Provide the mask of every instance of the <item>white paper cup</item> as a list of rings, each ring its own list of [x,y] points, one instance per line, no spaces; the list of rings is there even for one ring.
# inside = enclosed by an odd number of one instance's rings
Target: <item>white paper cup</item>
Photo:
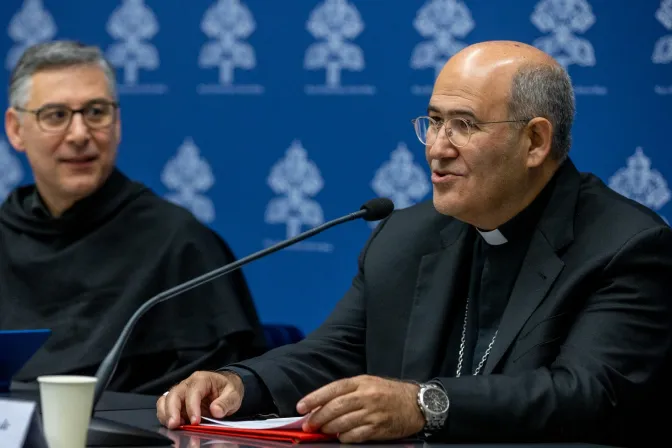
[[[88,428],[90,422],[92,411],[94,390],[97,379],[95,377],[60,375],[38,377],[40,392],[43,428],[45,437],[50,448],[86,448]]]

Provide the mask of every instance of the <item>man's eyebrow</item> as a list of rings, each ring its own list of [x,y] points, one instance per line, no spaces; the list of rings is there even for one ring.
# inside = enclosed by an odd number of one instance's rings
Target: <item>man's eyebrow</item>
[[[104,97],[96,97],[85,102],[82,106],[83,107],[94,104],[103,103],[112,103],[114,102]],[[43,104],[39,107],[40,109],[48,107],[69,107],[69,105],[65,103],[61,102],[52,102]]]
[[[451,109],[443,111],[439,108],[435,106],[430,104],[428,107],[427,112],[429,114],[433,112],[440,115],[453,116],[468,116],[475,119],[477,118],[475,114],[472,110],[463,108]]]
[[[48,103],[43,104],[36,109],[42,109],[52,107],[67,107],[67,104],[63,103],[52,102]]]

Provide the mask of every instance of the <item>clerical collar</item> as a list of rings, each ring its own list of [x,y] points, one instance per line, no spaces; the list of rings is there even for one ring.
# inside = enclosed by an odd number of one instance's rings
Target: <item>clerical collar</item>
[[[508,242],[507,238],[505,237],[499,229],[497,229],[490,231],[486,231],[478,229],[477,230],[488,245],[500,245],[504,244]]]
[[[531,204],[511,219],[494,230],[489,231],[478,229],[477,230],[485,242],[492,246],[497,246],[505,244],[511,241],[515,241],[530,235],[535,227],[549,199],[555,183],[556,176],[553,177],[532,202]]]

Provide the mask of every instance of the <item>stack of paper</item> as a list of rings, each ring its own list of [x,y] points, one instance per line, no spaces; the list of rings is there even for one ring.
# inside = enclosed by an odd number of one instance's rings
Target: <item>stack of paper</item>
[[[283,418],[274,418],[263,420],[250,420],[242,421],[220,420],[204,417],[199,425],[182,425],[180,429],[187,431],[218,435],[222,435],[296,443],[327,441],[336,439],[335,436],[318,433],[309,433],[302,430],[303,421],[307,420],[308,416],[303,417]]]

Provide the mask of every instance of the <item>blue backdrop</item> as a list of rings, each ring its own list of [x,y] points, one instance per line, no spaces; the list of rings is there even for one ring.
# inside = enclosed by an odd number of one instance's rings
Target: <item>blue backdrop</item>
[[[0,81],[4,84],[20,52],[31,43],[59,38],[77,39],[101,46],[118,70],[123,132],[119,164],[126,173],[188,209],[227,239],[239,257],[357,208],[364,201],[376,195],[391,197],[400,208],[432,195],[422,147],[415,136],[409,119],[424,113],[435,75],[446,59],[467,44],[490,39],[510,39],[531,43],[557,57],[567,67],[576,87],[578,112],[571,155],[580,170],[593,171],[615,189],[670,217],[670,179],[672,167],[668,138],[672,115],[672,0],[519,0],[507,2],[476,0],[108,0],[3,0],[0,4],[0,20],[7,31],[0,36],[0,53],[4,58]],[[292,322],[307,332],[317,327],[349,285],[356,268],[356,258],[372,227],[357,221],[331,230],[309,241],[261,260],[245,269],[264,322]],[[0,197],[18,184],[32,181],[28,167],[0,134]]]

